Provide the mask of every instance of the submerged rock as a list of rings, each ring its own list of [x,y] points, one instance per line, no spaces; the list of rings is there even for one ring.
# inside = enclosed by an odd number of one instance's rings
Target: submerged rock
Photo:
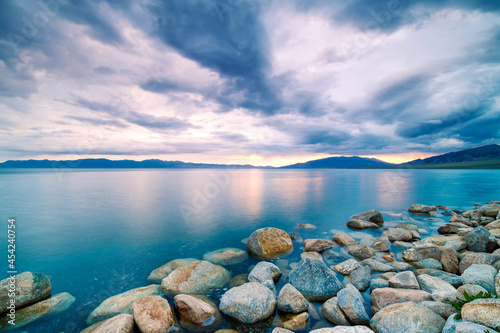
[[[285,321],[280,324],[283,328],[288,329],[295,331],[302,331],[306,329],[307,323],[309,316],[307,312],[302,313],[294,316],[290,319]]]
[[[332,266],[340,263],[346,260],[347,258],[346,256],[339,252],[330,249],[322,252],[322,256],[323,260],[327,265]]]
[[[206,261],[198,261],[187,265],[189,266],[179,268],[174,271],[162,281],[161,288],[165,294],[175,294],[179,293],[190,294],[201,294],[209,292],[212,289],[221,288],[231,280],[231,274],[224,268]]]
[[[240,264],[248,258],[248,254],[247,252],[237,248],[223,248],[217,250],[206,253],[203,257],[203,260],[208,261],[214,264],[219,265],[233,265]]]
[[[378,211],[374,209],[361,213],[358,213],[350,217],[350,219],[354,219],[361,220],[369,221],[375,223],[379,225],[383,225],[384,221],[382,214]]]
[[[291,284],[287,283],[283,287],[279,293],[277,307],[279,311],[291,313],[300,313],[305,311],[309,308],[309,304],[303,295]]]
[[[91,325],[98,322],[108,319],[120,314],[132,314],[132,306],[135,301],[143,297],[162,295],[161,289],[159,285],[150,285],[150,286],[134,289],[111,297],[102,302],[98,307],[91,312],[87,319],[87,325]]]
[[[276,305],[276,300],[274,295],[270,289],[258,283],[250,282],[239,287],[236,287],[229,290],[221,297],[219,308],[222,312],[244,323],[249,324],[257,322],[271,317],[274,313]]]
[[[420,204],[413,204],[408,210],[409,212],[419,214],[428,214],[431,212],[436,211],[436,207],[434,206],[428,206]]]
[[[128,314],[121,314],[123,315],[118,315],[106,320],[93,325],[82,331],[81,333],[107,333],[111,332],[124,333],[132,333],[134,328],[134,319],[132,315]]]
[[[335,273],[325,265],[322,261],[305,258],[300,261],[298,265],[294,268],[286,278],[286,282],[291,284],[307,299],[311,301],[323,301],[335,296],[342,287],[342,283],[338,279]]]
[[[208,298],[201,296],[195,296],[183,294],[179,294],[174,297],[174,302],[179,313],[180,325],[184,328],[190,331],[208,331],[221,325],[223,321],[222,316],[214,304]]]
[[[321,239],[306,239],[304,242],[304,251],[313,251],[320,252],[335,245],[333,241]]]
[[[185,258],[173,260],[162,266],[152,271],[147,279],[150,281],[159,283],[172,272],[176,269],[181,267],[185,267],[189,265],[189,264],[193,262],[198,261],[198,259],[192,258]]]
[[[14,300],[17,309],[44,299],[50,297],[51,293],[51,278],[53,277],[39,273],[27,272],[23,272],[23,273],[16,275],[14,280],[6,279],[0,281],[0,314],[7,311],[10,304],[9,289],[10,289],[9,285],[14,281],[16,291]]]
[[[27,325],[41,318],[47,318],[51,316],[56,315],[65,311],[72,305],[75,300],[73,296],[68,293],[60,293],[50,298],[16,310],[15,317],[15,325],[11,325],[7,322],[11,319],[7,315],[0,319],[0,331],[15,329],[17,329]]]
[[[345,224],[350,228],[359,230],[368,229],[375,229],[380,228],[380,225],[379,225],[375,223],[357,219],[352,219]]]
[[[394,333],[409,332],[417,333],[421,332],[430,333],[441,333],[445,324],[445,320],[430,310],[424,307],[411,302],[389,305],[375,314],[371,321],[371,327],[379,333]]]
[[[361,265],[354,259],[349,259],[332,267],[334,270],[344,275],[348,275],[349,274],[355,269],[359,267]]]
[[[132,307],[132,311],[135,322],[142,333],[151,333],[166,332],[175,324],[175,319],[168,301],[160,296],[147,296],[139,299],[134,302]]]
[[[333,240],[337,242],[337,243],[341,245],[345,245],[350,244],[355,242],[355,240],[350,236],[344,233],[338,233],[333,236]]]
[[[289,255],[293,250],[293,245],[290,236],[284,231],[280,229],[270,227],[256,230],[250,236],[247,243],[247,251],[257,259],[262,260],[275,259]]]
[[[343,248],[347,251],[346,252],[355,257],[362,260],[370,258],[375,256],[375,253],[373,249],[372,249],[367,245],[363,243],[359,242],[355,242],[347,245]]]

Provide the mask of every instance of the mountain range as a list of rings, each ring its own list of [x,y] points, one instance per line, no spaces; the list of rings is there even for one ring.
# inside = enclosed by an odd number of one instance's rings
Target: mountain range
[[[500,169],[500,145],[493,144],[466,150],[452,152],[424,159],[420,159],[400,164],[392,164],[373,158],[367,158],[355,156],[347,157],[343,156],[337,157],[331,157],[280,167],[282,169],[338,168],[381,168],[385,169],[402,168],[477,168]],[[165,161],[157,159],[153,159],[141,161],[125,160],[91,159],[80,159],[71,161],[37,160],[10,160],[0,164],[0,168],[52,168],[56,169],[67,168],[114,168],[118,169],[133,168],[273,168],[271,167],[259,167],[248,165],[209,164],[199,163],[190,163],[179,161]]]

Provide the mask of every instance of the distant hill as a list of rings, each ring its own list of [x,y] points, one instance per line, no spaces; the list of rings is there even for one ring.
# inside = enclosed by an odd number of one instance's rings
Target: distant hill
[[[472,162],[486,161],[489,160],[500,159],[500,145],[493,144],[475,148],[452,152],[424,159],[419,159],[401,164],[403,166],[425,166],[442,165]],[[472,165],[478,166],[484,163],[468,163]]]
[[[387,167],[394,166],[394,164],[389,163],[373,158],[365,158],[356,156],[350,157],[340,156],[342,157],[332,157],[321,159],[311,161],[303,163],[299,163],[282,167],[283,168],[303,169],[304,168],[382,168]]]
[[[42,160],[10,160],[0,164],[0,168],[114,168],[118,169],[133,168],[256,168],[255,166],[249,165],[233,165],[215,164],[189,163],[178,161],[164,161],[156,159],[144,160],[145,161],[122,160],[94,159],[78,159],[80,160],[64,161]]]

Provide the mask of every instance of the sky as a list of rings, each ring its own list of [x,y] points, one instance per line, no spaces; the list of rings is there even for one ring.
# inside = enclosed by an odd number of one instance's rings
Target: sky
[[[397,163],[447,152],[500,142],[500,2],[496,0],[358,0],[348,1],[326,0],[74,0],[0,1],[0,161],[12,159],[44,159],[69,160],[83,158],[182,160],[188,162],[267,165],[279,166],[330,156],[370,156]]]

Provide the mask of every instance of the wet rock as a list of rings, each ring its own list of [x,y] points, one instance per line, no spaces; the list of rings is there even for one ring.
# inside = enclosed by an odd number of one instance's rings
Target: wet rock
[[[493,217],[493,218],[497,217],[498,214],[500,214],[500,204],[486,204],[481,207],[481,210],[484,215],[488,217]]]
[[[293,241],[296,241],[300,243],[304,243],[302,242],[304,241],[301,235],[297,232],[290,232],[288,233],[290,237]]]
[[[390,241],[408,241],[412,239],[413,235],[412,231],[406,230],[407,229],[395,228],[390,228],[382,233],[382,235],[388,237]]]
[[[255,282],[260,283],[267,287],[272,291],[276,293],[275,283],[278,282],[282,275],[280,269],[275,265],[269,262],[259,262],[252,270],[247,278],[251,282]]]
[[[467,244],[467,248],[471,251],[478,252],[486,252],[490,253],[499,248],[499,246],[495,238],[488,230],[481,226],[478,226],[471,231],[465,234],[464,240],[465,240]]]
[[[407,250],[412,248],[415,246],[412,243],[400,241],[397,241],[393,243],[393,245],[402,250]]]
[[[438,260],[430,258],[426,258],[428,259],[424,259],[410,263],[416,268],[419,269],[433,269],[442,270],[443,268],[442,264]]]
[[[396,270],[397,269],[392,266],[385,264],[373,259],[366,259],[361,261],[361,264],[367,266],[372,270],[370,271],[381,272],[395,272]]]
[[[68,293],[60,293],[49,298],[16,310],[15,317],[15,326],[11,326],[8,322],[11,317],[5,316],[0,319],[0,331],[14,329],[18,329],[36,321],[41,318],[45,319],[63,312],[67,310],[72,305],[75,300],[73,296]]]
[[[169,305],[168,301],[160,296],[146,296],[148,297],[143,297],[137,300],[133,303],[132,310],[135,322],[142,333],[149,333],[166,332],[175,324],[175,318]]]
[[[395,228],[398,229],[404,229],[412,232],[412,235],[414,239],[419,239],[421,236],[421,234],[418,227],[416,225],[408,223],[404,223],[406,224],[401,224],[396,226]]]
[[[461,322],[457,323],[456,329],[455,333],[481,333],[488,332],[489,328],[483,325],[481,325],[469,322],[463,321],[465,322]]]
[[[496,229],[500,228],[500,220],[497,219],[497,220],[490,223],[485,226],[485,229],[489,230],[494,229]]]
[[[51,278],[53,277],[39,273],[28,272],[24,272],[15,276],[15,282],[16,289],[15,301],[16,309],[36,302],[44,299],[50,297],[51,293]],[[10,288],[11,280],[5,279],[0,282],[0,314],[7,311],[10,304],[9,290]]]
[[[174,301],[179,314],[181,327],[191,331],[208,331],[221,325],[223,321],[222,317],[219,311],[209,299],[201,296],[195,296],[183,294],[179,294],[174,297]],[[173,315],[171,320],[174,320]]]
[[[152,271],[148,278],[147,277],[148,281],[160,283],[166,277],[177,268],[184,267],[188,266],[189,264],[198,260],[194,258],[184,258],[180,259],[173,260],[162,266]]]
[[[355,269],[359,267],[361,265],[354,259],[349,259],[339,264],[332,266],[333,269],[338,272],[344,275],[348,275],[349,274]]]
[[[206,261],[198,261],[190,264],[188,266],[179,268],[175,270],[164,279],[161,284],[161,288],[165,294],[176,294],[180,293],[187,294],[203,294],[208,292],[212,289],[221,288],[231,280],[231,274],[224,268]]]
[[[305,330],[307,323],[309,317],[307,312],[306,312],[293,316],[293,318],[286,321],[280,324],[283,328],[295,331],[298,331]]]
[[[491,266],[487,265],[480,265],[474,264],[465,270],[461,276],[462,282],[464,284],[473,284],[478,285],[484,288],[489,292],[494,293],[495,291],[494,281],[497,274],[497,270]]]
[[[413,204],[408,210],[409,212],[417,214],[428,214],[433,211],[436,211],[436,207],[434,206],[428,206],[420,204]]]
[[[360,325],[356,326],[340,326],[323,328],[314,330],[309,333],[374,333],[372,330],[365,326],[361,326]]]
[[[376,229],[381,227],[377,224],[372,222],[370,222],[356,219],[352,219],[345,224],[350,228],[359,230],[368,229]]]
[[[498,262],[498,258],[495,258],[492,254],[484,253],[469,253],[464,256],[460,262],[459,267],[459,273],[461,274],[469,267],[474,264],[476,264],[493,265],[497,260]]]
[[[350,219],[354,219],[361,220],[369,221],[375,223],[379,225],[383,225],[384,221],[382,214],[378,211],[374,209],[361,213],[358,213],[350,217]]]
[[[369,246],[365,244],[360,242],[356,242],[356,243],[349,244],[344,247],[347,253],[361,260],[370,258],[374,256],[375,256],[375,252]]]
[[[393,257],[390,255],[385,255],[381,256],[384,257],[382,258],[389,262],[393,262],[395,261],[394,257]]]
[[[445,271],[451,273],[455,274],[458,270],[458,258],[455,250],[445,247],[441,246],[429,245],[423,245],[425,246],[420,246],[409,249],[403,252],[403,258],[405,261],[412,262],[424,259],[430,258],[435,259],[441,262]]]
[[[163,294],[159,285],[150,285],[150,286],[134,289],[111,297],[105,300],[95,309],[91,312],[87,319],[87,325],[91,325],[98,322],[108,319],[120,314],[132,314],[132,306],[135,301],[143,297],[150,296],[157,296]]]
[[[326,250],[322,252],[323,261],[329,266],[332,266],[340,263],[346,260],[347,258],[346,256],[339,252],[329,249],[331,250]]]
[[[371,321],[371,327],[379,333],[389,333],[412,332],[416,333],[420,332],[433,333],[441,333],[445,324],[445,320],[430,310],[424,307],[411,302],[404,303],[394,304],[386,307],[375,314]]]
[[[433,301],[431,294],[423,290],[403,289],[385,288],[373,290],[371,296],[371,302],[373,313],[376,313],[387,306],[391,304],[409,302]]]
[[[304,223],[306,224],[298,224],[298,226],[296,227],[303,229],[311,229],[313,230],[318,228],[314,225],[309,223]]]
[[[244,323],[249,324],[257,322],[271,317],[274,313],[276,305],[276,300],[274,295],[270,289],[258,283],[250,282],[239,287],[236,287],[229,290],[221,297],[219,308],[222,312]]]
[[[309,308],[309,304],[303,295],[291,284],[287,283],[281,290],[278,297],[278,301],[277,306],[279,311],[291,313],[300,313],[305,311]]]
[[[335,325],[342,325],[349,326],[350,324],[346,316],[338,304],[338,297],[333,297],[326,301],[321,307],[321,313],[326,320]]]
[[[307,251],[313,251],[320,252],[335,245],[336,244],[332,241],[321,239],[306,239],[304,242],[304,250]]]
[[[386,273],[385,273],[377,275],[380,278],[382,278],[388,281],[389,280],[398,273],[394,272],[388,272]]]
[[[363,304],[363,300],[361,295],[358,290],[351,288],[345,288],[340,290],[338,294],[338,304],[344,313],[352,323],[356,324],[365,325],[369,324],[370,320],[366,311]]]
[[[374,289],[381,288],[388,288],[389,286],[389,281],[382,278],[375,278],[371,280],[370,286],[370,290],[373,291]]]
[[[463,320],[490,327],[500,327],[500,299],[477,299],[464,305],[462,309],[462,318]]]
[[[230,283],[229,284],[229,288],[232,288],[240,286],[248,282],[248,275],[250,274],[240,274],[231,279]]]
[[[321,254],[317,252],[304,252],[300,254],[301,258],[301,259],[306,258],[308,258],[318,260],[322,260],[323,258]]]
[[[455,222],[462,223],[468,226],[472,226],[472,225],[468,218],[461,216],[457,214],[453,213],[449,221],[450,223]]]
[[[410,271],[405,271],[407,272],[402,272],[398,273],[391,278],[389,279],[388,283],[391,288],[404,289],[412,289],[419,290],[420,286],[414,273]]]
[[[351,284],[357,289],[362,292],[367,290],[370,288],[371,278],[371,269],[365,265],[361,265],[361,266],[357,268],[348,275]]]
[[[436,277],[425,274],[420,274],[417,278],[420,285],[421,289],[430,293],[435,301],[444,301],[447,299],[453,299],[456,293],[456,289],[450,284]]]
[[[483,294],[487,292],[487,290],[480,286],[478,285],[467,284],[460,286],[457,290],[456,295],[455,295],[457,299],[459,298],[465,301],[465,297],[464,295],[465,291],[469,296],[475,296],[482,292]]]
[[[247,252],[237,248],[223,248],[207,253],[203,256],[203,260],[208,261],[214,264],[219,265],[234,265],[239,264],[243,262],[249,257]]]
[[[449,247],[455,250],[456,251],[460,251],[467,248],[467,244],[464,239],[460,238],[455,238],[448,240],[444,245],[445,247]]]
[[[336,242],[341,245],[345,245],[350,244],[355,242],[355,240],[350,236],[344,233],[338,233],[333,236],[333,240]]]
[[[81,333],[106,333],[110,332],[117,333],[132,333],[134,328],[134,319],[132,315],[128,314],[122,314],[111,318],[93,325],[82,331]]]
[[[254,231],[249,237],[247,245],[247,251],[257,259],[262,260],[275,259],[289,255],[293,250],[293,245],[290,236],[283,230],[270,227],[272,228],[264,228]]]
[[[391,247],[391,243],[388,237],[386,236],[378,236],[380,237],[373,238],[370,245],[374,250],[384,252],[390,251]]]
[[[439,234],[457,234],[460,230],[461,228],[458,226],[450,224],[446,224],[446,225],[439,227],[437,231],[438,231]]]
[[[325,265],[322,261],[306,258],[301,260],[297,266],[293,269],[287,277],[286,281],[294,286],[304,297],[310,301],[323,301],[335,296],[342,287],[342,283],[338,279],[335,273]]]
[[[434,301],[424,301],[417,304],[423,306],[437,314],[446,320],[447,319],[451,316],[458,312],[456,310],[451,304],[447,303],[440,302]]]
[[[425,274],[439,278],[444,281],[450,284],[456,288],[462,285],[462,282],[460,276],[450,273],[444,272],[439,270],[431,269],[420,269],[414,272],[417,276],[423,274]]]

